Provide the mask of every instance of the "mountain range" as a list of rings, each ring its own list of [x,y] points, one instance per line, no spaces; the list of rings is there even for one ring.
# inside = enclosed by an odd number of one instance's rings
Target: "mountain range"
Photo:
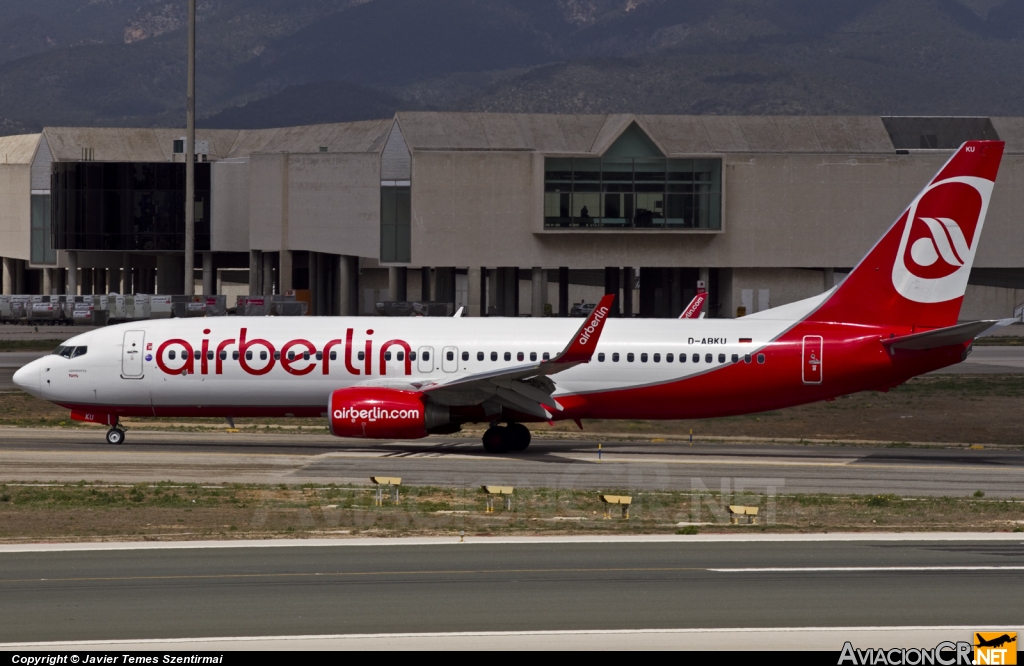
[[[608,113],[1024,115],[1020,73],[1024,67],[1024,2],[1017,0],[731,0],[267,0],[197,0],[197,110],[199,126],[253,128],[386,117],[398,110],[428,110]],[[44,126],[184,126],[186,0],[0,0],[0,135],[38,130]]]

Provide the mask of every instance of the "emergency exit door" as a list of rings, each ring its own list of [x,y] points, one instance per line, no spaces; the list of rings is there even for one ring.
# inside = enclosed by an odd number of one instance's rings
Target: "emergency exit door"
[[[145,331],[126,331],[123,338],[122,361],[122,369],[121,374],[122,378],[131,379],[139,379],[143,377],[144,338],[145,336]]]
[[[821,384],[823,379],[823,366],[822,362],[823,344],[823,336],[811,335],[803,337],[802,366],[803,384]]]

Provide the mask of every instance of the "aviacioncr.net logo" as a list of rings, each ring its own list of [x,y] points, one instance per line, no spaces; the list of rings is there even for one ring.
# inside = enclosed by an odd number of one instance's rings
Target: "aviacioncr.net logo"
[[[988,180],[971,177],[956,177],[932,185],[914,202],[906,213],[903,231],[892,277],[894,286],[901,295],[915,302],[936,303],[961,297],[965,289],[986,213],[993,184]]]

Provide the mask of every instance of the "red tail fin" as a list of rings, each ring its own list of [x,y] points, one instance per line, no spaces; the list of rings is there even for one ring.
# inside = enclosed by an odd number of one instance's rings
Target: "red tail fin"
[[[997,141],[970,141],[963,145],[823,305],[808,318],[815,321],[832,321],[876,325],[896,325],[942,327],[956,324],[1005,144]]]

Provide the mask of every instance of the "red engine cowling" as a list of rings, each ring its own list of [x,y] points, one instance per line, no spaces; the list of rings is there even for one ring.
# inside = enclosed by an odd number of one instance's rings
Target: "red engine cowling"
[[[368,438],[393,438],[412,439],[425,437],[427,433],[427,409],[421,393],[394,389],[369,387],[334,390],[329,401],[329,419],[331,434],[341,437]]]

